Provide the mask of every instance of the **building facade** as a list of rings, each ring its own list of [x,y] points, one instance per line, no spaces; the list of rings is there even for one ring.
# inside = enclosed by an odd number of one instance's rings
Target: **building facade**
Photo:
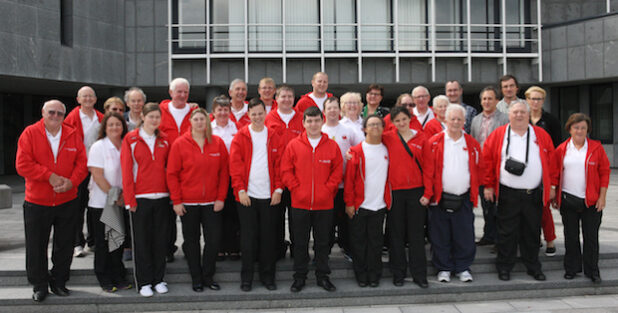
[[[14,174],[14,156],[17,138],[24,127],[40,117],[40,106],[47,99],[60,97],[71,109],[78,88],[85,84],[94,86],[101,104],[109,95],[121,96],[129,86],[143,87],[149,100],[158,101],[167,97],[167,84],[172,77],[184,76],[192,82],[191,99],[207,107],[211,98],[227,91],[229,82],[235,78],[245,79],[249,85],[249,96],[257,95],[256,84],[265,75],[296,88],[298,95],[309,91],[312,73],[323,70],[329,74],[330,91],[339,94],[351,90],[362,92],[372,82],[386,86],[385,104],[390,105],[399,94],[421,84],[430,88],[432,95],[442,93],[446,80],[459,80],[465,87],[464,101],[478,106],[478,91],[507,73],[515,75],[524,89],[535,83],[548,89],[547,109],[564,121],[574,111],[587,112],[593,119],[593,137],[602,140],[614,165],[618,138],[613,127],[618,93],[618,0],[305,0],[55,0],[32,1],[0,0],[0,14],[6,24],[0,31],[0,108],[1,112],[0,141],[4,151],[0,156],[0,174]]]

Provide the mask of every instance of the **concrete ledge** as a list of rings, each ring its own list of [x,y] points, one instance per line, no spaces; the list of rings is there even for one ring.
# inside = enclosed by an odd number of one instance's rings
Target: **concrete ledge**
[[[0,184],[0,209],[3,209],[12,208],[12,192],[11,187],[5,184]]]

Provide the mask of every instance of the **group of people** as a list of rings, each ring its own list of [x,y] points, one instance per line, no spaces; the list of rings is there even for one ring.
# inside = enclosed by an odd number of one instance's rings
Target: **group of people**
[[[211,113],[188,101],[190,86],[185,78],[175,78],[169,85],[170,100],[146,103],[146,94],[136,86],[126,91],[124,100],[114,97],[105,102],[103,114],[95,110],[96,96],[92,87],[81,87],[76,98],[79,105],[66,116],[66,106],[56,99],[44,102],[41,120],[25,129],[19,140],[15,169],[27,181],[24,208],[27,277],[34,288],[33,301],[42,302],[49,292],[66,297],[72,255],[80,256],[86,243],[82,233],[84,209],[95,252],[94,269],[101,288],[108,292],[132,288],[122,261],[127,250],[134,263],[134,280],[142,297],[169,292],[164,278],[166,263],[174,260],[177,215],[181,219],[184,251],[194,291],[221,289],[215,278],[216,262],[227,257],[241,259],[240,290],[252,291],[256,261],[259,281],[267,290],[276,290],[276,263],[289,249],[295,265],[291,292],[301,292],[309,273],[309,243],[313,239],[316,284],[329,292],[337,289],[330,280],[329,255],[336,242],[352,264],[358,287],[379,287],[383,269],[382,250],[387,245],[393,285],[402,287],[408,274],[420,288],[428,288],[425,243],[431,243],[431,258],[439,282],[449,282],[453,274],[464,282],[474,281],[470,268],[478,245],[495,245],[498,278],[508,281],[519,251],[528,274],[537,280],[546,280],[538,258],[541,227],[547,240],[546,254],[555,253],[555,234],[550,204],[561,211],[565,238],[564,279],[572,279],[582,271],[594,282],[600,282],[598,233],[609,180],[609,161],[600,143],[587,137],[592,127],[590,119],[580,112],[570,116],[565,126],[570,138],[563,142],[558,120],[542,109],[546,91],[534,85],[525,92],[526,100],[517,98],[518,86],[515,76],[505,75],[500,80],[500,90],[490,85],[480,92],[482,113],[462,102],[463,88],[457,80],[445,83],[446,95],[435,96],[431,107],[429,90],[421,85],[399,96],[393,109],[383,106],[384,88],[374,83],[367,88],[365,107],[360,93],[348,92],[337,98],[328,92],[328,74],[319,71],[312,77],[312,90],[295,103],[295,89],[264,77],[258,85],[259,96],[247,101],[247,84],[238,78],[230,83],[228,96],[214,97]],[[475,243],[473,210],[480,198],[485,224],[483,237]],[[47,245],[53,227],[52,270],[48,272]],[[579,237],[580,221],[584,244],[582,257]],[[286,222],[290,241],[285,241]]]

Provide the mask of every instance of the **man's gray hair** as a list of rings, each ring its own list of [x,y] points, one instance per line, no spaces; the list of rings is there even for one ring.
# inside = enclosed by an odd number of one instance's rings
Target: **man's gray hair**
[[[66,113],[66,106],[62,101],[55,99],[51,99],[53,100],[46,101],[43,106],[42,109],[42,110],[47,111],[47,107],[53,103],[56,102],[60,103],[63,107],[65,115]]]
[[[172,80],[169,85],[169,90],[175,91],[176,87],[180,84],[185,84],[190,90],[190,85],[188,80],[184,78],[179,77]]]
[[[425,86],[420,85],[416,87],[411,91],[412,96],[414,96],[415,91],[420,90],[424,90],[427,94],[431,96],[430,92],[429,91]]]
[[[511,108],[517,104],[520,103],[524,105],[527,112],[529,113],[530,111],[530,107],[528,103],[525,100],[521,99],[516,99],[509,104],[508,108],[509,114],[511,109]]]
[[[142,89],[138,87],[132,87],[124,92],[124,100],[128,105],[129,99],[129,95],[133,92],[138,92],[142,95],[144,103],[146,102],[146,95]]]
[[[462,105],[458,104],[449,104],[446,109],[445,116],[448,120],[449,113],[458,109],[462,114],[465,121],[466,114],[466,110]]]
[[[232,80],[229,86],[229,90],[233,90],[234,86],[238,83],[242,83],[241,82],[246,84],[245,81],[239,78],[235,78],[237,79]]]
[[[432,103],[434,106],[439,102],[446,102],[448,106],[449,102],[449,98],[444,95],[439,95],[435,97],[434,96]]]

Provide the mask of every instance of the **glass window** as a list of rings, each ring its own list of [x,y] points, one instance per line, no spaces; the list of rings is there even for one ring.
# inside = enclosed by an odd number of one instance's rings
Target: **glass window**
[[[323,0],[324,32],[324,45],[325,51],[331,52],[334,51],[356,51],[356,26],[352,25],[356,23],[356,9],[355,0]]]
[[[399,49],[405,51],[423,51],[428,49],[428,42],[427,38],[429,34],[429,30],[427,26],[421,26],[417,25],[427,23],[426,4],[426,0],[411,0],[407,1],[398,1],[398,11],[397,9],[398,27]]]
[[[436,26],[436,50],[441,51],[451,51],[462,50],[462,38],[464,38],[464,28],[460,26]],[[435,0],[436,13],[435,11],[436,24],[461,24],[461,16],[466,13],[461,11],[461,0]]]
[[[611,84],[604,84],[602,85],[594,85],[590,87],[590,109],[592,124],[591,138],[600,140],[604,143],[613,143],[613,89]]]
[[[287,51],[319,51],[320,47],[319,38],[320,33],[319,24],[319,1],[299,0],[282,0],[286,2],[286,47]]]
[[[282,51],[282,19],[281,0],[248,0],[248,6],[249,24],[248,28],[249,42],[249,51],[253,52],[276,51]],[[260,24],[261,26],[255,25]]]
[[[571,86],[567,87],[559,87],[558,102],[560,106],[560,117],[561,125],[565,124],[571,114],[578,112],[580,112],[579,89],[577,86]]]
[[[362,51],[392,51],[392,27],[388,24],[391,24],[391,0],[360,0],[360,5],[361,41]]]
[[[212,52],[243,52],[245,43],[244,26],[244,5],[245,0],[211,0],[212,10],[210,11],[212,24],[216,25],[211,27],[212,48]]]

